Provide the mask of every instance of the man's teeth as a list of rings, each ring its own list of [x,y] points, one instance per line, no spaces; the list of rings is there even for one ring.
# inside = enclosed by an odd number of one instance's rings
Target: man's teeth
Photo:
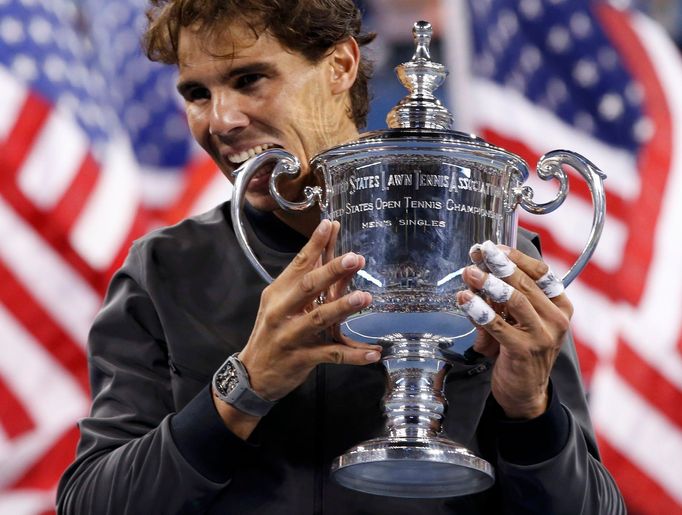
[[[275,146],[271,144],[262,144],[264,145],[259,145],[247,150],[237,154],[233,154],[228,156],[229,161],[236,164],[241,163],[252,157],[261,153],[269,148]]]

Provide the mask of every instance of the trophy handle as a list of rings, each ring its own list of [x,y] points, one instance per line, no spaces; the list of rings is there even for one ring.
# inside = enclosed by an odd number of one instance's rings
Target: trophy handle
[[[280,195],[276,187],[277,178],[284,173],[296,177],[300,172],[300,163],[297,157],[290,153],[281,149],[270,149],[250,159],[232,173],[235,178],[231,207],[231,214],[232,222],[237,239],[242,250],[251,264],[261,277],[268,283],[275,281],[258,260],[248,242],[243,220],[243,208],[247,186],[251,179],[260,168],[273,162],[275,163],[269,182],[269,189],[272,196],[282,208],[288,211],[302,211],[309,208],[316,202],[322,204],[322,189],[318,186],[312,187],[308,186],[304,190],[305,199],[300,202],[290,202]]]
[[[565,199],[568,193],[568,179],[562,165],[567,164],[579,172],[588,185],[592,199],[593,207],[593,215],[592,226],[588,240],[580,255],[574,264],[562,278],[564,286],[568,286],[583,269],[592,255],[595,249],[602,232],[605,219],[605,212],[606,206],[603,182],[606,178],[605,174],[586,158],[574,152],[563,150],[557,150],[548,153],[541,157],[537,167],[537,175],[544,180],[558,179],[560,183],[559,191],[554,199],[544,204],[537,204],[532,200],[534,191],[528,186],[521,187],[517,193],[518,201],[522,208],[533,214],[545,214],[550,213],[559,207]]]

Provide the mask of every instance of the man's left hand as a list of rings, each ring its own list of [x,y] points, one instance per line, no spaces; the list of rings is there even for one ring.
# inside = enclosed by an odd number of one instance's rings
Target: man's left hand
[[[492,273],[485,272],[475,265],[465,269],[463,279],[472,290],[486,293],[489,298],[496,298],[502,302],[492,301],[490,306],[470,291],[459,292],[457,298],[458,303],[478,325],[480,331],[473,349],[487,357],[496,358],[493,370],[491,389],[493,395],[508,417],[518,419],[530,419],[539,416],[546,410],[548,399],[548,383],[551,370],[558,355],[573,312],[573,306],[563,291],[550,299],[535,282],[546,275],[550,268],[543,262],[532,258],[517,250],[488,242],[476,251],[481,253],[475,261],[482,261]]]

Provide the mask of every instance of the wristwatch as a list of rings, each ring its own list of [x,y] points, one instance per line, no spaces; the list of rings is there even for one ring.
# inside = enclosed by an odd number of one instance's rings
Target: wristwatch
[[[262,417],[267,414],[277,402],[265,399],[256,393],[252,388],[249,379],[248,373],[242,362],[238,359],[238,352],[228,358],[216,372],[213,377],[213,386],[215,395],[221,400],[231,405],[237,409],[250,415]]]

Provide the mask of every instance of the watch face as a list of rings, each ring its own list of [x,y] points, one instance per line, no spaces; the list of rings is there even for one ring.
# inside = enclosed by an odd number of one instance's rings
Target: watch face
[[[226,395],[234,389],[238,382],[237,374],[235,369],[231,363],[227,363],[224,368],[224,369],[220,371],[217,378],[216,385],[222,395]]]

